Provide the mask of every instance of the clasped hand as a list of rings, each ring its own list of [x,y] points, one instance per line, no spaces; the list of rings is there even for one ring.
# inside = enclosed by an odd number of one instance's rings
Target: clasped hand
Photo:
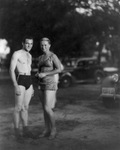
[[[44,78],[46,75],[46,73],[38,73],[34,76],[41,78]]]

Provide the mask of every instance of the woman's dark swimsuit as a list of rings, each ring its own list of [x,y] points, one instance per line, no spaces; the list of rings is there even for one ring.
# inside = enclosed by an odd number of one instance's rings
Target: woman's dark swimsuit
[[[20,85],[24,86],[26,90],[29,89],[30,85],[31,87],[32,81],[31,76],[29,75],[19,75],[18,78],[17,83],[18,81],[18,85]]]

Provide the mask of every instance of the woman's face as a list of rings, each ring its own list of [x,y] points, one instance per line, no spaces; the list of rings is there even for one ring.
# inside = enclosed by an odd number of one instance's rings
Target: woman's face
[[[48,41],[41,41],[40,45],[41,47],[42,52],[45,53],[49,52],[50,46],[50,45]]]

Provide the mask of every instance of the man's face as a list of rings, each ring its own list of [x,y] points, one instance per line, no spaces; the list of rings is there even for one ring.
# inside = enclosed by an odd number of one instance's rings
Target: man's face
[[[32,48],[33,46],[33,39],[25,39],[25,43],[23,43],[23,48],[27,51],[29,52]]]
[[[40,46],[41,46],[41,50],[45,53],[49,51],[50,47],[50,45],[48,41],[41,41]]]

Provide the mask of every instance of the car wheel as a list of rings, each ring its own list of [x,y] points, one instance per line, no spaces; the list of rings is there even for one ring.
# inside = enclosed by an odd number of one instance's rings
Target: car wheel
[[[69,87],[72,83],[72,81],[70,77],[66,76],[62,78],[60,82],[61,87],[65,88]]]
[[[103,74],[99,72],[98,71],[95,75],[95,83],[99,84],[102,83],[103,78]]]

